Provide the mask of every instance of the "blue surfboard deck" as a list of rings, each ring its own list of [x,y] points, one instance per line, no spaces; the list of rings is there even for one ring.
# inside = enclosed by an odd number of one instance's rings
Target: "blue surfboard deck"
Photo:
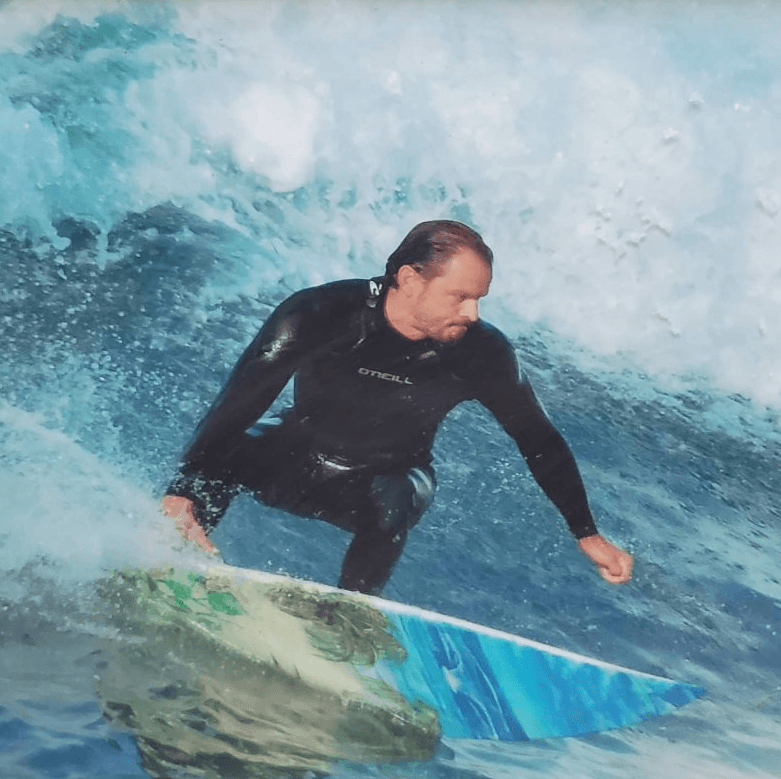
[[[451,738],[490,739],[516,741],[580,735],[633,725],[647,718],[666,713],[704,694],[705,689],[604,663],[515,636],[424,611],[392,610],[380,604],[410,655],[406,663],[390,667],[397,689],[406,697],[423,699],[439,712],[443,734]]]
[[[473,623],[379,598],[344,591],[312,582],[215,563],[205,563],[196,569],[183,571],[172,568],[123,574],[138,585],[134,602],[142,605],[151,619],[182,624],[215,642],[215,651],[237,654],[261,667],[272,665],[313,688],[322,688],[342,700],[353,699],[398,713],[399,698],[413,711],[435,711],[442,737],[516,741],[580,735],[633,725],[650,717],[666,714],[704,694],[704,688],[613,665]]]

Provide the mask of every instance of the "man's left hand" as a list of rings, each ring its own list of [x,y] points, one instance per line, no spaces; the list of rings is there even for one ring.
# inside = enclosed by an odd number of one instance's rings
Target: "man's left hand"
[[[578,544],[581,551],[595,564],[603,578],[610,583],[617,584],[629,582],[632,574],[633,560],[632,555],[616,546],[600,535],[594,535],[579,539]]]

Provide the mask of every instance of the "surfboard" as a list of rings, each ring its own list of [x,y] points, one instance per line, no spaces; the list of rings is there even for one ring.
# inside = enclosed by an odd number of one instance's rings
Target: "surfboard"
[[[322,701],[327,699],[334,718],[338,708],[368,713],[384,722],[385,733],[396,727],[410,737],[398,748],[420,758],[432,752],[439,737],[517,741],[580,735],[633,725],[649,717],[663,715],[705,694],[703,688],[624,668],[476,624],[377,597],[358,594],[316,583],[214,562],[189,571],[172,568],[126,571],[117,576],[119,594],[146,623],[177,630],[181,645],[203,641],[223,658],[234,657],[259,674],[280,674]]]

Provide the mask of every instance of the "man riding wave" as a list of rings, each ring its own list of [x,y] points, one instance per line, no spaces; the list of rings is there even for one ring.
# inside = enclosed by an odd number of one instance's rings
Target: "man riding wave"
[[[564,517],[579,546],[608,582],[623,583],[631,578],[632,556],[598,534],[579,471],[569,447],[543,410],[527,377],[519,370],[514,351],[504,334],[478,317],[479,300],[489,292],[494,256],[477,232],[458,222],[439,220],[417,224],[388,259],[384,278],[339,281],[296,292],[275,310],[239,360],[225,386],[198,427],[163,501],[164,512],[175,518],[181,535],[209,551],[216,551],[208,537],[236,495],[247,490],[264,503],[299,516],[324,520],[354,534],[342,564],[339,587],[374,594],[380,593],[401,554],[408,534],[433,500],[436,483],[431,451],[438,426],[453,407],[465,400],[477,400],[487,408],[516,443],[536,481]],[[293,376],[294,403],[278,424],[255,425]]]

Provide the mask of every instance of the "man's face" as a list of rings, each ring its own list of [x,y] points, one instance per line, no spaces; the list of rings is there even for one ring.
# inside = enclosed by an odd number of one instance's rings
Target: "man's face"
[[[477,321],[479,300],[487,294],[492,278],[491,268],[480,256],[470,249],[462,248],[452,255],[445,265],[442,274],[429,279],[418,273],[416,292],[411,302],[415,327],[426,337],[445,343],[459,340],[466,332],[469,326]]]

